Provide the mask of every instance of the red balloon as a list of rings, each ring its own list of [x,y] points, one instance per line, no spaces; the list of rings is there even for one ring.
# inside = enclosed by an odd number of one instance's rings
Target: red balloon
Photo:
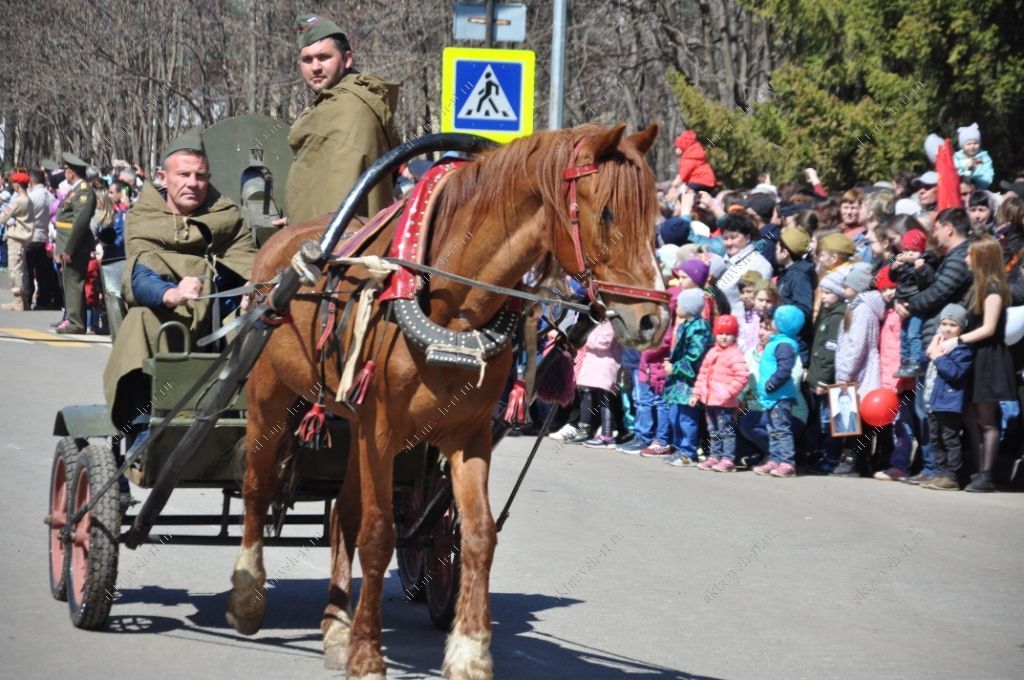
[[[861,419],[869,425],[879,427],[891,424],[895,419],[898,413],[900,405],[900,399],[896,392],[883,388],[878,388],[863,396],[860,403],[860,411]]]

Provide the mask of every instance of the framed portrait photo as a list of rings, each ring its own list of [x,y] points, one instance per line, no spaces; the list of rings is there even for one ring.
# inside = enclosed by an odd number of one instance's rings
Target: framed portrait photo
[[[832,437],[851,437],[860,436],[863,431],[859,410],[856,383],[848,382],[828,386],[830,432]]]

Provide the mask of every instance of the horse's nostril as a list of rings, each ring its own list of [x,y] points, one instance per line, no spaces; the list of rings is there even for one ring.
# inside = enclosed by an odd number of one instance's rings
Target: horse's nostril
[[[655,330],[658,326],[659,320],[658,316],[649,314],[643,316],[640,321],[640,331],[646,334]]]

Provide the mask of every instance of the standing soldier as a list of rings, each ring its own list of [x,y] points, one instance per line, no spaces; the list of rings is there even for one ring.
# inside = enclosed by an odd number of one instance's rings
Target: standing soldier
[[[393,126],[393,116],[397,103],[399,85],[369,74],[360,73],[353,68],[353,54],[346,36],[333,21],[314,15],[299,15],[297,19],[301,74],[306,84],[314,93],[313,101],[302,113],[291,128],[288,141],[296,156],[289,173],[287,187],[288,224],[295,223],[336,210],[362,173],[383,154],[398,144],[398,138]],[[365,198],[356,214],[370,217],[386,207],[394,198],[391,180],[382,180]]]
[[[84,179],[87,163],[72,153],[64,153],[65,175],[71,189],[60,205],[56,218],[57,241],[55,253],[62,265],[65,305],[68,318],[57,327],[57,334],[81,334],[86,332],[85,315],[84,288],[90,253],[94,247],[94,239],[90,225],[96,206],[96,197],[89,183]]]

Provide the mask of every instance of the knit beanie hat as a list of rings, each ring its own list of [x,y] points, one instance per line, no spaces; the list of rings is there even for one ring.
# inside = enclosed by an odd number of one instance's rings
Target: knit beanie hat
[[[810,235],[800,227],[786,227],[782,229],[780,239],[783,246],[792,254],[795,259],[799,259],[803,257],[807,254],[810,243]]]
[[[737,318],[729,314],[716,317],[713,327],[713,334],[717,335],[721,334],[738,335],[739,328]]]
[[[818,240],[818,249],[851,256],[855,253],[855,243],[848,237],[841,233],[831,233]]]
[[[819,283],[819,287],[824,290],[831,292],[841,297],[843,294],[843,290],[844,272],[833,272],[823,277]]]
[[[892,279],[890,275],[891,270],[889,264],[880,269],[875,278],[875,286],[880,291],[897,287],[896,284]]]
[[[685,312],[692,317],[699,317],[705,306],[705,297],[704,292],[700,289],[687,289],[680,292],[676,302],[676,306],[677,310]]]
[[[980,128],[976,122],[969,126],[957,128],[958,138],[958,145],[961,149],[967,141],[981,141]]]
[[[950,303],[943,308],[940,316],[940,320],[952,320],[963,328],[966,328],[968,320],[968,310],[961,305],[956,303]]]
[[[679,265],[678,269],[683,272],[692,279],[697,288],[703,288],[708,278],[709,268],[708,264],[698,258],[694,258],[686,261]]]
[[[902,250],[922,253],[926,250],[927,237],[924,231],[917,229],[911,229],[904,234],[901,240],[901,244]]]
[[[851,288],[858,293],[862,293],[866,291],[870,288],[873,278],[870,267],[867,263],[863,263],[857,262],[848,272],[844,280],[844,286]]]

